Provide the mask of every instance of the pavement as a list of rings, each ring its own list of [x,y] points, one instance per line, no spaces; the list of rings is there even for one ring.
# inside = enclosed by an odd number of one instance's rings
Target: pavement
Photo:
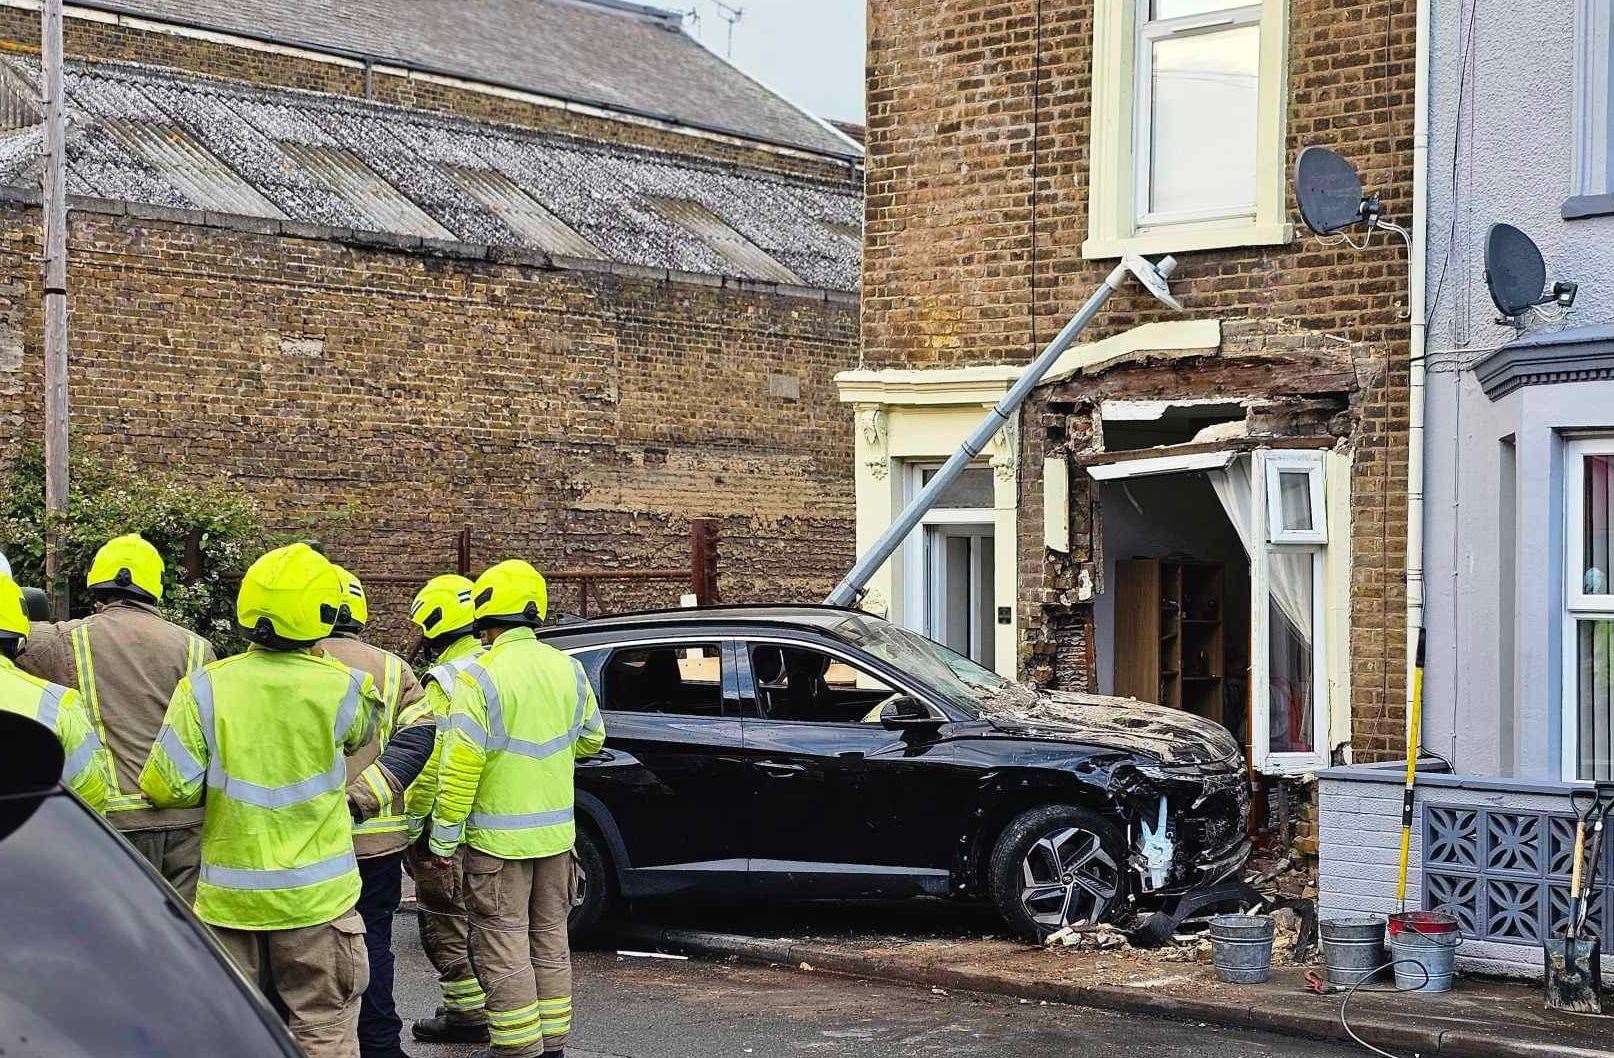
[[[569,1058],[743,1058],[754,1056],[834,1054],[838,1058],[940,1058],[1051,1058],[1068,1055],[1129,1054],[1144,1058],[1344,1058],[1362,1053],[1340,1043],[1295,1040],[1267,1033],[1130,1016],[1048,1003],[902,985],[734,961],[668,960],[623,957],[608,949],[576,953],[575,1045],[567,1048]],[[420,951],[412,916],[400,916],[396,924],[399,1004],[407,1019],[431,1010],[437,1001],[434,976]],[[413,1058],[466,1058],[475,1048],[431,1046],[405,1041]]]

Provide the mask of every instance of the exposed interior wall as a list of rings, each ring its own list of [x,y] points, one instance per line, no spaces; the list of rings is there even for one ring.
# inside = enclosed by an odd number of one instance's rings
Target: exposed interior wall
[[[330,242],[76,211],[71,223],[72,422],[74,447],[236,483],[256,497],[272,526],[290,531],[339,513],[325,540],[333,555],[360,574],[420,578],[453,569],[457,531],[472,527],[474,564],[519,554],[549,570],[689,568],[688,521],[708,517],[720,521],[721,591],[726,600],[817,601],[852,558],[851,447],[831,378],[858,359],[856,299],[819,300],[346,246]],[[0,442],[8,453],[39,433],[41,348],[37,210],[0,211]],[[610,608],[676,604],[688,583],[605,584],[599,602]],[[371,604],[385,632],[402,645],[402,604],[412,589],[398,586]],[[574,587],[554,593],[558,608],[576,608]]]
[[[1193,472],[1148,477],[1126,482],[1105,482],[1097,489],[1102,511],[1105,592],[1094,599],[1094,635],[1097,660],[1097,689],[1102,693],[1114,693],[1116,562],[1134,558],[1187,558],[1224,564],[1224,640],[1227,659],[1242,658],[1245,672],[1248,665],[1249,564],[1243,546],[1203,473]],[[1244,672],[1227,665],[1227,676],[1244,678]]]

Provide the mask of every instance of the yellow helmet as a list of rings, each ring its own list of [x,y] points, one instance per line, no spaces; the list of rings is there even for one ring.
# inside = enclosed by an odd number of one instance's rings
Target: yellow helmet
[[[237,602],[237,622],[253,641],[278,650],[313,645],[331,633],[344,600],[342,581],[335,565],[304,542],[272,550],[255,561],[244,574]]]
[[[11,576],[4,575],[0,577],[0,640],[25,640],[30,632],[30,622],[28,618],[21,588]]]
[[[410,618],[428,640],[469,632],[473,626],[476,614],[472,600],[476,585],[468,578],[455,574],[445,574],[431,579],[415,594],[410,607]]]
[[[542,575],[530,564],[522,560],[511,559],[497,564],[482,573],[475,582],[473,599],[478,627],[485,625],[517,624],[536,625],[547,616],[547,585]]]
[[[336,571],[342,582],[343,593],[341,610],[336,623],[338,628],[348,631],[361,631],[368,623],[367,600],[363,586],[359,578],[344,567],[335,564]]]
[[[99,549],[95,556],[86,579],[87,585],[92,591],[121,592],[144,598],[152,602],[160,601],[163,594],[164,561],[155,547],[138,534],[132,533],[111,539]]]

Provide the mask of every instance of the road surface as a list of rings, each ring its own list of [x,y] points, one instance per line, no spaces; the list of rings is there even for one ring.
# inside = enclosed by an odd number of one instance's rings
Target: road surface
[[[568,1058],[736,1058],[830,1054],[838,1058],[1068,1058],[1087,1055],[1149,1058],[1359,1058],[1360,1052],[1345,1046],[998,998],[953,994],[787,969],[732,964],[619,957],[613,951],[587,951],[576,954],[575,1046],[567,1047]],[[397,919],[398,999],[406,1024],[406,1051],[416,1058],[465,1058],[477,1048],[423,1045],[407,1038],[407,1023],[436,1006],[435,979],[419,948],[413,916],[402,915]]]

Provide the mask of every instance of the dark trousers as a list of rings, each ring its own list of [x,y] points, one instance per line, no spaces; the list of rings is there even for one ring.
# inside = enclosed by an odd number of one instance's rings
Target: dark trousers
[[[363,918],[370,974],[368,987],[363,994],[359,1015],[358,1034],[361,1058],[400,1058],[402,1024],[394,1002],[394,955],[392,945],[393,919],[401,900],[402,857],[400,853],[358,860],[363,885],[356,909]]]

